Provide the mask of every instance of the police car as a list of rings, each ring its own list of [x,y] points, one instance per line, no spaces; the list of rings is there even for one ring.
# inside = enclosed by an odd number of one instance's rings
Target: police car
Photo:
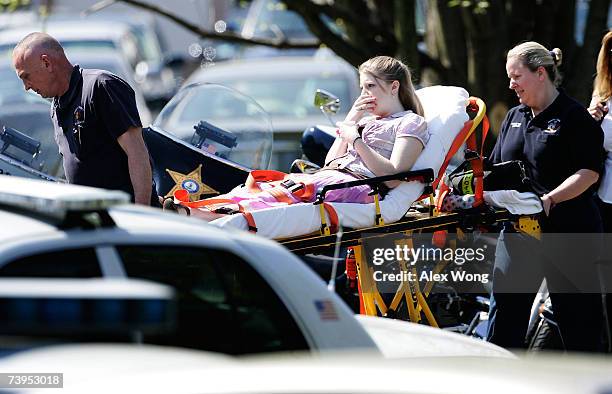
[[[236,355],[266,352],[310,350],[317,351],[354,348],[374,350],[390,356],[423,355],[469,355],[510,357],[510,353],[496,346],[457,334],[409,323],[377,318],[355,317],[351,311],[335,294],[330,292],[319,277],[298,258],[273,241],[237,231],[220,230],[197,219],[166,213],[156,209],[128,204],[129,197],[121,192],[0,175],[0,279],[16,278],[93,281],[101,278],[151,281],[171,287],[176,295],[176,323],[172,335],[143,334],[142,343],[204,350]]]

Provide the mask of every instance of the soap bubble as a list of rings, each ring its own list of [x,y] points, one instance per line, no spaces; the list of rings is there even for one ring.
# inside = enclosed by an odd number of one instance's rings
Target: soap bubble
[[[222,20],[218,20],[214,25],[214,28],[215,32],[219,33],[223,33],[226,31],[227,27],[227,26],[226,22]]]
[[[207,47],[205,48],[204,48],[202,53],[204,58],[207,60],[212,61],[216,56],[216,49],[213,47]]]
[[[195,58],[200,57],[201,53],[202,55],[203,50],[200,44],[196,43],[192,43],[188,48],[189,55]]]

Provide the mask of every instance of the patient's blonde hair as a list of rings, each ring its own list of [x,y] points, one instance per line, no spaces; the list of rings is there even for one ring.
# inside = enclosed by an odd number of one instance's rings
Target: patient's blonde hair
[[[401,61],[391,57],[385,56],[377,56],[366,61],[359,66],[359,73],[367,72],[374,76],[376,79],[385,81],[389,83],[396,80],[400,83],[399,91],[399,98],[402,105],[406,110],[411,110],[420,116],[424,116],[423,107],[414,89],[409,68]]]

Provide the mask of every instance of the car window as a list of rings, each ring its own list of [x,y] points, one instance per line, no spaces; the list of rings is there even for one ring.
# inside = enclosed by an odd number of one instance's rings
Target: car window
[[[277,38],[280,34],[289,41],[296,40],[306,41],[311,40],[316,40],[315,36],[310,30],[302,17],[297,13],[288,9],[284,2],[276,0],[262,0],[253,2],[243,29],[242,34],[247,38]],[[337,35],[342,35],[343,32],[337,23],[325,14],[321,14],[320,17],[323,23]]]
[[[124,263],[125,271],[129,277],[151,280],[173,286],[178,294],[178,318],[177,331],[169,337],[146,337],[144,342],[164,345],[186,347],[232,354],[243,354],[274,351],[303,350],[308,348],[304,337],[283,303],[260,275],[246,262],[239,257],[226,251],[186,247],[122,246],[117,249]]]
[[[154,32],[146,29],[144,26],[132,26],[132,32],[137,42],[139,52],[140,52],[143,60],[150,62],[161,62],[162,58],[162,54],[160,49],[158,45],[157,38]]]
[[[275,30],[280,30],[287,39],[315,39],[316,37],[312,34],[301,16],[293,11],[287,10],[286,6],[281,2],[269,2],[263,8],[256,26],[254,37],[271,38],[276,38],[278,33]]]
[[[266,112],[272,116],[289,116],[295,118],[302,118],[315,115],[320,115],[320,110],[313,105],[315,90],[319,88],[332,92],[346,105],[350,105],[349,80],[336,76],[327,78],[321,77],[286,79],[279,78],[275,79],[234,79],[221,82],[226,86],[230,87],[252,98],[263,107]],[[180,117],[181,121],[193,121],[202,117],[204,109],[203,102],[211,98],[195,96],[185,107]],[[219,115],[225,106],[219,105],[212,106]]]
[[[66,52],[75,51],[89,50],[93,49],[100,50],[118,50],[117,45],[113,41],[109,40],[68,40],[66,41],[62,41],[61,43],[63,47]]]
[[[86,278],[101,277],[102,273],[100,267],[94,248],[80,248],[82,249],[65,250],[61,250],[37,254],[16,259],[0,267],[0,277],[23,277],[46,278]]]

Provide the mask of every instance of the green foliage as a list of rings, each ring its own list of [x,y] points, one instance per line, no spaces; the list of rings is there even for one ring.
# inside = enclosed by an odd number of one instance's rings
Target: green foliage
[[[0,0],[0,13],[8,13],[23,9],[29,9],[31,5],[31,0]]]
[[[455,7],[472,8],[475,14],[485,14],[490,6],[489,1],[485,0],[479,0],[475,1],[471,0],[449,0],[447,4],[450,7]]]

